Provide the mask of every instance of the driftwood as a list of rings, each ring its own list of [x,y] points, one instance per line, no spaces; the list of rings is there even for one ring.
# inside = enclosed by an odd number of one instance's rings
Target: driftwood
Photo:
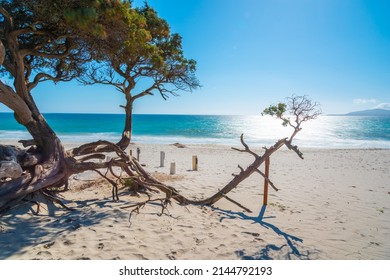
[[[0,180],[3,179],[13,179],[17,178],[21,176],[23,172],[22,168],[18,162],[18,157],[19,153],[18,151],[15,147],[11,146],[6,146],[0,145]]]
[[[27,147],[31,146],[36,145],[36,142],[32,139],[28,139],[30,140],[19,140],[18,142],[22,144],[24,147]]]
[[[17,162],[11,161],[0,161],[0,180],[3,179],[14,179],[19,177],[22,175],[23,171],[21,167]]]
[[[21,153],[21,151],[14,146],[8,146],[0,145],[0,161],[12,161],[17,162],[17,159],[18,157]]]
[[[32,167],[42,162],[43,161],[43,157],[41,153],[35,148],[37,147],[31,147],[27,150],[24,150],[17,147],[11,145],[9,146],[0,145],[0,161],[8,161],[17,162],[21,167],[24,170],[30,167]]]

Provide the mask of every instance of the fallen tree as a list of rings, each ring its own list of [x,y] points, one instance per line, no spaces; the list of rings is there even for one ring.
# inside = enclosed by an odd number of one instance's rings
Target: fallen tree
[[[173,187],[160,182],[145,170],[134,157],[127,155],[124,151],[129,142],[130,136],[125,135],[129,129],[126,123],[124,131],[125,138],[117,144],[102,140],[88,144],[66,151],[56,133],[48,124],[35,103],[32,92],[41,82],[50,81],[56,82],[67,81],[80,77],[84,70],[85,63],[92,59],[93,50],[106,36],[105,28],[110,28],[117,19],[131,24],[139,36],[149,38],[148,27],[142,19],[142,15],[131,8],[129,2],[115,1],[94,1],[58,0],[54,6],[49,0],[15,1],[0,1],[0,75],[11,77],[12,86],[0,79],[0,101],[14,112],[15,119],[28,130],[33,139],[21,142],[27,150],[22,150],[10,147],[3,147],[3,155],[6,159],[0,168],[0,211],[5,211],[22,200],[28,199],[31,194],[38,192],[57,203],[66,207],[55,195],[56,191],[67,191],[70,176],[87,171],[94,171],[107,180],[112,186],[113,200],[119,200],[118,191],[119,186],[130,180],[134,191],[159,192],[166,196],[161,200],[163,208],[172,200],[184,205],[211,205],[223,198],[230,199],[226,195],[254,172],[264,176],[259,167],[265,160],[282,147],[286,146],[302,157],[298,148],[291,143],[301,128],[301,124],[318,116],[317,105],[304,97],[292,97],[287,104],[269,107],[263,113],[281,118],[284,124],[292,126],[293,132],[290,137],[277,141],[273,146],[266,148],[263,155],[259,155],[252,151],[241,136],[242,149],[235,150],[255,156],[253,163],[245,169],[239,166],[240,172],[213,196],[200,200],[193,200],[185,197]],[[195,87],[199,84],[193,76],[194,62],[185,60],[174,48],[180,40],[169,41],[167,36],[167,42],[175,43],[168,50],[167,55],[168,61],[172,61],[171,55],[178,55],[185,64],[161,64],[170,69],[162,69],[167,76],[157,83],[158,90],[164,96],[168,91],[161,85],[178,74],[178,80],[174,80],[179,90],[183,86]],[[284,117],[285,111],[293,115],[291,120]],[[143,65],[138,71],[152,71]],[[115,174],[115,167],[122,170],[121,175]],[[129,80],[125,80],[122,86],[129,86]],[[161,71],[151,73],[161,77]],[[151,95],[151,89],[144,92]],[[135,206],[137,210],[142,204]],[[157,59],[153,56],[147,59]],[[181,80],[187,78],[191,80]]]
[[[278,150],[284,146],[293,151],[303,160],[303,156],[298,147],[292,144],[294,138],[301,129],[302,123],[315,118],[319,115],[318,104],[311,101],[304,96],[294,96],[288,99],[287,105],[281,103],[277,106],[271,106],[264,111],[264,114],[275,116],[293,128],[293,132],[290,136],[279,140],[272,146],[268,148],[264,147],[264,153],[260,155],[251,150],[249,146],[245,143],[243,134],[241,138],[242,149],[232,148],[238,152],[247,153],[254,157],[252,164],[245,168],[238,166],[240,172],[234,176],[232,180],[210,197],[199,200],[188,199],[173,187],[160,182],[144,169],[135,158],[126,154],[120,147],[113,143],[106,141],[98,141],[93,143],[89,143],[73,149],[66,152],[65,160],[67,173],[65,175],[67,179],[72,175],[86,171],[93,170],[108,181],[112,186],[112,196],[113,200],[119,200],[118,191],[120,184],[126,184],[130,178],[132,185],[133,191],[142,191],[148,193],[164,193],[164,199],[158,198],[164,210],[171,201],[175,201],[182,205],[212,205],[221,199],[225,198],[246,210],[247,209],[227,196],[228,193],[234,189],[242,182],[254,173],[259,174],[268,180],[271,186],[276,190],[275,186],[264,174],[259,168],[262,164]],[[31,189],[37,186],[36,182],[36,178],[32,177],[32,179],[27,183],[25,188],[19,189],[16,193],[11,187],[15,180],[1,183],[0,188],[0,202],[3,209],[9,203],[13,203],[16,199],[20,199],[31,193]],[[49,185],[40,189],[45,195],[57,202],[60,200],[54,198]],[[137,211],[147,203],[155,201],[152,197],[148,195],[149,199],[142,203],[134,205],[133,211]],[[106,155],[100,150],[109,150],[115,152],[116,156],[107,161]],[[116,174],[114,167],[120,168],[123,171],[121,176]],[[287,111],[292,114],[292,118],[286,118],[283,114]],[[39,169],[39,165],[35,165],[34,173],[38,167]]]

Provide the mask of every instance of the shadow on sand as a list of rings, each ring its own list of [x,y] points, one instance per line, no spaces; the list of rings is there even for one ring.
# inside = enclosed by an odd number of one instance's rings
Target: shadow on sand
[[[299,245],[298,243],[302,243],[303,239],[292,235],[285,232],[276,226],[264,220],[267,219],[276,218],[273,216],[265,217],[266,207],[267,206],[263,205],[260,212],[258,216],[253,217],[245,214],[241,212],[237,212],[219,209],[220,208],[214,208],[214,210],[222,214],[224,216],[219,220],[222,221],[225,219],[239,219],[251,221],[254,223],[258,224],[267,229],[273,230],[277,235],[281,236],[285,239],[286,243],[279,246],[273,244],[269,244],[259,251],[254,254],[250,255],[246,254],[245,250],[239,250],[235,252],[241,259],[248,260],[269,260],[273,259],[272,254],[278,251],[283,252],[283,259],[310,259],[311,252],[307,251],[303,253],[298,249]]]
[[[31,204],[27,204],[0,215],[0,260],[21,254],[33,246],[38,246],[42,253],[53,245],[58,236],[65,236],[77,230],[82,227],[89,227],[100,222],[108,217],[108,214],[95,211],[83,211],[83,206],[89,206],[93,204],[96,207],[109,207],[110,200],[102,201],[91,200],[89,201],[82,201],[76,202],[80,210],[68,211],[64,211],[53,205],[47,204],[44,206],[46,210],[44,214],[32,214],[35,210]],[[36,259],[50,259],[50,256],[38,253]]]

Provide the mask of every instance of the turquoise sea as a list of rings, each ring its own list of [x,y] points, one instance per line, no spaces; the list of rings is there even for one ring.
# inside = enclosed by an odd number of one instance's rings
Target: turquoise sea
[[[239,138],[242,132],[248,143],[261,146],[273,144],[278,139],[286,137],[291,133],[291,129],[283,127],[280,122],[269,117],[255,116],[180,115],[134,115],[132,142],[171,144],[177,142],[188,144],[213,144],[240,145]],[[305,124],[302,131],[296,138],[296,144],[302,147],[337,148],[390,148],[390,117],[326,116],[322,116]],[[120,137],[124,121],[124,115],[116,114],[44,114],[46,119],[64,142],[84,142],[102,139],[117,141]],[[21,125],[17,124],[11,113],[0,113],[0,141],[9,140],[30,139],[29,134]]]

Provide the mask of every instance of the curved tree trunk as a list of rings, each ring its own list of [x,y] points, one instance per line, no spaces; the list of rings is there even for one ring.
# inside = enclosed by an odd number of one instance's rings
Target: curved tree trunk
[[[126,116],[125,117],[125,124],[121,139],[117,144],[122,150],[125,150],[129,145],[131,140],[132,132],[132,118],[133,112],[132,114],[133,108],[133,104],[134,100],[132,97],[128,97],[125,109]]]
[[[0,193],[0,208],[11,201],[24,198],[27,195],[36,191],[50,187],[58,187],[65,184],[67,180],[67,170],[65,158],[65,152],[60,140],[41,115],[39,114],[39,120],[30,119],[32,120],[25,125],[37,145],[37,149],[42,156],[42,161],[34,166],[33,170],[26,172],[20,177],[10,181],[1,184]]]
[[[26,170],[22,176],[13,180],[1,183],[0,188],[0,208],[12,201],[22,199],[27,195],[36,191],[50,187],[63,185],[67,180],[66,174],[67,172],[64,149],[60,140],[39,111],[30,93],[29,93],[23,80],[16,76],[14,85],[16,91],[2,83],[0,87],[0,101],[9,107],[14,113],[15,119],[28,130],[34,141],[37,151],[40,155],[41,161],[36,164],[32,169]]]
[[[5,49],[3,44],[0,39],[0,65],[2,65],[5,57]]]

